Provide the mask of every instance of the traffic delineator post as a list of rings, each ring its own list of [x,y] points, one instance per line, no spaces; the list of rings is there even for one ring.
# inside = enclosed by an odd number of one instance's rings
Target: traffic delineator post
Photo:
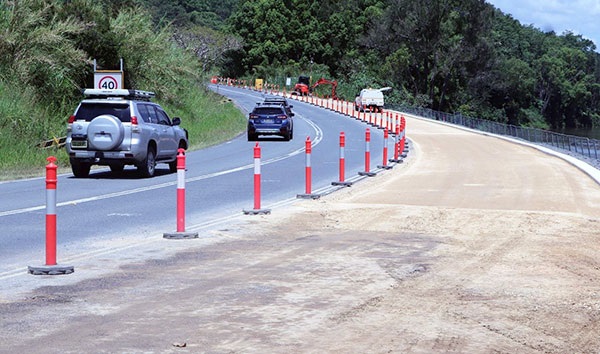
[[[28,266],[28,273],[35,275],[59,275],[74,273],[74,267],[67,265],[57,265],[57,219],[56,208],[57,201],[56,197],[57,187],[57,170],[58,166],[54,163],[58,160],[53,155],[47,158],[48,163],[46,167],[46,216],[45,220],[46,224],[45,238],[46,244],[46,263],[42,266]]]
[[[296,198],[309,199],[319,199],[321,195],[312,193],[312,170],[311,161],[312,147],[312,143],[309,136],[306,138],[305,145],[305,193],[303,194],[298,194]]]
[[[392,169],[393,167],[394,166],[388,164],[388,141],[389,135],[387,127],[385,128],[384,129],[384,137],[383,150],[383,154],[382,165],[378,165],[378,168],[385,169]]]
[[[177,199],[176,216],[176,233],[164,233],[162,238],[169,239],[187,239],[198,238],[198,232],[185,232],[185,172],[186,168],[185,155],[185,149],[179,148],[177,156]]]
[[[365,170],[357,173],[362,176],[372,177],[376,175],[376,173],[371,171],[370,170],[370,140],[371,136],[369,127],[368,129],[367,127],[365,134]]]
[[[345,133],[340,131],[339,143],[340,147],[339,152],[339,181],[332,182],[332,185],[337,186],[343,186],[350,187],[352,184],[352,182],[346,182],[345,179]]]
[[[401,115],[400,132],[400,145],[399,150],[403,158],[407,157],[406,153],[408,152],[408,147],[406,143],[406,122],[405,118]]]
[[[389,161],[392,162],[397,163],[401,163],[404,161],[400,158],[399,154],[400,156],[400,124],[396,124],[395,134],[394,155]]]
[[[261,209],[261,149],[257,141],[253,149],[254,157],[254,209],[250,210],[244,209],[243,213],[247,215],[253,215],[270,214],[270,209]]]

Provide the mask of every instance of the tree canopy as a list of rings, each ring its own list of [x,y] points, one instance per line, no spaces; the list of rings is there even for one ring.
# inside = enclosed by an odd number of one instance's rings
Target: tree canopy
[[[112,66],[125,57],[129,84],[138,84],[153,77],[174,78],[186,71],[195,75],[212,73],[241,78],[261,77],[270,79],[308,74],[339,80],[338,91],[349,100],[359,89],[369,86],[392,86],[387,101],[451,112],[459,112],[506,123],[540,127],[587,127],[600,124],[600,63],[595,44],[579,35],[564,33],[544,32],[531,26],[523,26],[515,19],[482,0],[179,0],[169,1],[147,0],[79,0],[63,1],[41,0],[22,0],[0,2],[0,79],[12,78],[44,96],[49,92],[64,95],[86,85],[90,77],[90,61],[95,58],[101,66]],[[194,57],[195,63],[185,60]],[[186,65],[177,64],[182,59]]]
[[[310,1],[240,0],[237,8],[228,19],[229,31],[243,39],[242,48],[227,54],[238,61],[229,61],[221,70],[232,75],[274,75],[283,66],[286,73],[298,74],[316,63],[329,75],[356,89],[362,85],[393,86],[391,101],[446,111],[474,114],[484,118],[514,124],[557,128],[598,125],[600,121],[598,99],[599,59],[595,44],[579,35],[546,33],[530,26],[522,26],[519,22],[482,0],[394,0]]]

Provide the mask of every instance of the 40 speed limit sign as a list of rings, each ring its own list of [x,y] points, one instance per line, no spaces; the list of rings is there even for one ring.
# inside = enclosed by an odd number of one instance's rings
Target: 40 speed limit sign
[[[123,89],[122,79],[123,75],[122,72],[108,71],[98,71],[94,73],[94,88],[99,89],[108,90]]]

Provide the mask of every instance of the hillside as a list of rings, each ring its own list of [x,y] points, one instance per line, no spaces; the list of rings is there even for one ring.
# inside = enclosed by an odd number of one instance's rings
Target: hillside
[[[39,160],[35,146],[39,141],[64,134],[64,124],[80,97],[80,89],[89,85],[92,77],[92,60],[96,60],[100,69],[117,67],[120,59],[124,59],[126,87],[156,90],[159,101],[177,114],[183,113],[193,116],[188,121],[198,138],[207,132],[197,124],[205,113],[197,103],[209,94],[198,88],[211,74],[246,79],[264,78],[267,82],[283,85],[286,78],[304,74],[338,80],[338,94],[350,100],[361,88],[391,86],[386,102],[464,114],[505,123],[543,128],[600,126],[600,62],[594,43],[571,33],[545,33],[522,24],[481,0],[453,0],[418,2],[407,0],[295,0],[227,1],[205,0],[160,2],[155,0],[73,0],[68,2],[44,0],[24,0],[0,4],[0,152],[0,169],[18,169],[18,164],[37,165]],[[241,121],[242,117],[234,115],[231,119]]]

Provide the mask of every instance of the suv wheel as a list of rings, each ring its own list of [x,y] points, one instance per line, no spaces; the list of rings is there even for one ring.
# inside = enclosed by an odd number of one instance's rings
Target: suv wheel
[[[85,178],[89,176],[90,168],[91,167],[89,163],[85,163],[76,161],[71,161],[71,166],[73,174],[76,178]]]
[[[121,173],[124,169],[124,165],[122,164],[112,164],[111,163],[110,168],[113,173]]]
[[[153,177],[155,173],[156,162],[155,158],[156,154],[153,147],[149,147],[147,153],[146,159],[141,163],[137,166],[139,174],[143,177],[148,178]]]
[[[177,172],[177,159],[176,159],[173,161],[169,162],[169,169],[171,173],[173,173]]]

